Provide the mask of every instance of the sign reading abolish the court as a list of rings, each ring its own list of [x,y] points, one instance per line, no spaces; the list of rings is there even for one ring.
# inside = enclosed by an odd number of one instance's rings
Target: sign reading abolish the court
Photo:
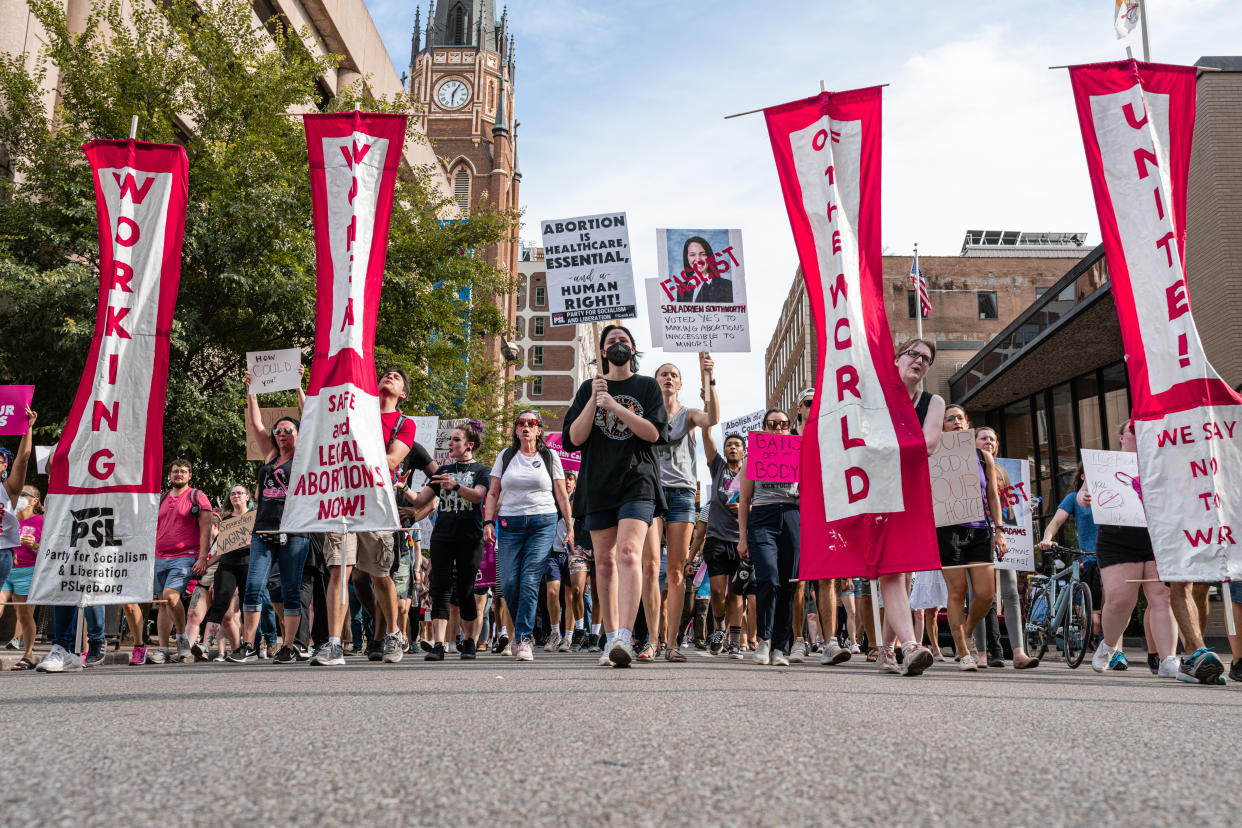
[[[979,462],[975,446],[975,431],[971,429],[944,433],[938,448],[929,458],[930,484],[935,522],[937,527],[981,521],[985,518],[979,475]]]
[[[801,439],[800,435],[772,434],[761,432],[750,432],[748,440],[746,475],[747,480],[758,482],[799,482]]]
[[[217,556],[241,549],[249,547],[256,514],[255,510],[251,510],[244,515],[225,519],[221,522],[215,542],[213,556]]]

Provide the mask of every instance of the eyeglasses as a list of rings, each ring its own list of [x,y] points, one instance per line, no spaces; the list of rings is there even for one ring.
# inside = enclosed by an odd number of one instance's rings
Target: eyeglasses
[[[534,418],[518,418],[515,424],[519,427],[524,426],[537,427],[541,426],[539,420]]]
[[[291,427],[283,427],[281,428],[277,428],[273,430],[273,435],[278,436],[291,435],[295,433],[295,430]]]
[[[929,367],[932,363],[932,357],[928,354],[911,350],[908,350],[901,355],[905,356],[909,356],[912,360],[918,362],[920,361]]]
[[[788,420],[776,421],[769,420],[764,423],[765,427],[781,431],[790,429],[790,424]]]

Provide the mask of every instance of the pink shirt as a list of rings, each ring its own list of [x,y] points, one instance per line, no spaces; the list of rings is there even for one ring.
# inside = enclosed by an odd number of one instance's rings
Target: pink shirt
[[[183,557],[198,557],[200,542],[199,517],[191,514],[192,503],[191,496],[195,495],[202,512],[209,514],[213,511],[209,501],[204,494],[188,487],[182,494],[176,495],[170,492],[163,499],[159,507],[156,543],[156,557],[165,559]]]
[[[44,515],[32,514],[30,517],[20,522],[20,536],[23,540],[32,536],[34,540],[34,548],[29,548],[23,543],[19,543],[14,552],[14,567],[31,567],[35,565],[38,547],[44,524]]]

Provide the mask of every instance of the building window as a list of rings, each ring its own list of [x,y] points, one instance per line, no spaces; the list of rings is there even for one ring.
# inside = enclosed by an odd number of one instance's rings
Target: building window
[[[978,317],[981,320],[998,320],[999,314],[997,295],[996,291],[977,291]]]
[[[544,317],[535,317],[532,321],[532,336],[541,337],[545,335],[545,327],[546,321]]]
[[[457,172],[454,179],[454,199],[459,207],[463,217],[467,217],[469,213],[470,195],[470,178],[469,173],[465,167],[460,167]]]
[[[534,293],[534,300],[533,307],[541,308],[547,305],[546,286],[539,286],[535,286]]]
[[[531,366],[536,367],[542,366],[544,361],[544,350],[543,346],[533,346],[531,349],[531,358],[530,362]]]
[[[530,385],[531,396],[543,396],[543,377],[538,377],[534,377]]]
[[[913,290],[907,290],[907,310],[909,319],[916,319],[917,315],[918,307],[917,292]]]

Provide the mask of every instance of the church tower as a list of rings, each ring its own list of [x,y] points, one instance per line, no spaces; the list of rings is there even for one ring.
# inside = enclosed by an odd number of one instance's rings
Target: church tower
[[[485,205],[494,210],[517,210],[520,178],[516,160],[514,109],[514,42],[508,31],[507,8],[497,22],[492,0],[430,0],[424,29],[421,8],[416,9],[407,94],[421,108],[420,124],[445,168],[463,215],[471,215]],[[483,251],[486,258],[516,281],[518,254],[518,230],[515,226],[506,240]],[[511,326],[516,318],[516,303],[513,294],[495,297]],[[497,359],[504,358],[499,340],[491,349]]]

